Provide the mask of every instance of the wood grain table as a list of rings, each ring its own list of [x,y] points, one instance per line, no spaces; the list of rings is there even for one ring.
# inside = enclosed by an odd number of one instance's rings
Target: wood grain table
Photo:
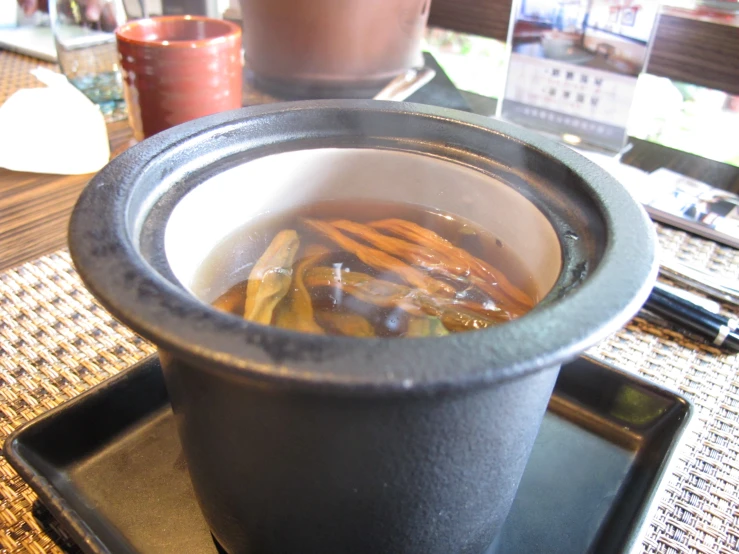
[[[67,225],[71,211],[79,195],[92,175],[61,176],[57,175],[16,172],[0,169],[0,270],[11,267],[66,246],[67,242]],[[133,137],[126,121],[120,121],[108,125],[111,153],[124,145]]]
[[[66,230],[70,213],[80,193],[92,175],[66,176],[10,171],[0,167],[0,270],[18,265],[26,261],[66,246],[67,236]],[[53,65],[25,56],[0,50],[0,104],[17,89],[43,86],[29,72],[36,67],[57,68]],[[126,145],[132,136],[126,120],[108,124],[108,132],[112,153]]]

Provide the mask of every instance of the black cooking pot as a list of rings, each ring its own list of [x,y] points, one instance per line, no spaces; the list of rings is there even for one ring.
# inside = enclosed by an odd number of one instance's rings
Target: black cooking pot
[[[507,515],[561,364],[625,324],[645,300],[656,273],[653,230],[642,209],[612,177],[566,147],[490,119],[428,106],[363,101],[322,101],[254,107],[200,119],[158,134],[117,157],[92,180],[75,207],[70,226],[70,248],[75,264],[90,290],[115,316],[158,345],[185,455],[198,499],[215,537],[229,553],[369,553],[480,553],[490,545]],[[523,318],[488,330],[425,339],[360,339],[302,334],[251,323],[206,305],[220,290],[202,288],[195,274],[201,262],[219,241],[255,215],[329,198],[378,199],[414,202],[463,216],[494,232],[503,247],[515,250],[546,297]],[[223,276],[216,288],[224,289],[243,276]]]

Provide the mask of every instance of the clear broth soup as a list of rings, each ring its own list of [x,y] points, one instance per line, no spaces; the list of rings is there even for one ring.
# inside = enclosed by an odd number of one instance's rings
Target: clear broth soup
[[[257,218],[228,236],[211,252],[197,272],[193,285],[194,293],[217,308],[258,323],[309,333],[363,337],[425,337],[486,328],[522,316],[540,300],[532,278],[520,260],[499,240],[480,226],[457,216],[411,204],[358,200],[313,203],[292,211]]]

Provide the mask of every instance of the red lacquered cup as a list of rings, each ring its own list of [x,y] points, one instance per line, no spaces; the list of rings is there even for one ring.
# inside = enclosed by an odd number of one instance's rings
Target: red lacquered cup
[[[241,28],[235,24],[222,20],[196,16],[184,15],[157,17],[132,21],[116,29],[117,42],[124,82],[124,92],[131,124],[136,140],[142,140],[170,127],[204,116],[241,107],[242,81]]]

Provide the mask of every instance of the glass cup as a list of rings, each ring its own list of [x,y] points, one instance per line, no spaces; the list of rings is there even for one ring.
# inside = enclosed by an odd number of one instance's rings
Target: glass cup
[[[100,108],[107,121],[113,121],[127,117],[114,30],[127,21],[126,12],[122,0],[50,0],[49,5],[49,12],[59,63],[64,74],[70,82]]]

